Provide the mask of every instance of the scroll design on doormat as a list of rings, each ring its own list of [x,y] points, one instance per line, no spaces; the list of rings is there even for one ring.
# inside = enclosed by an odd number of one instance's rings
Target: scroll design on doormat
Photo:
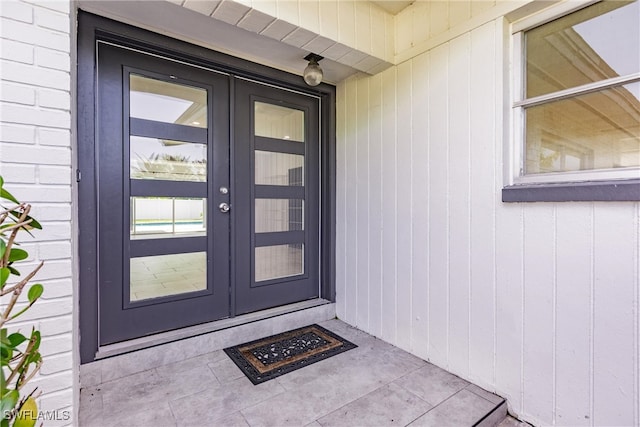
[[[316,324],[308,326],[224,349],[225,352],[251,381],[254,384],[258,384],[295,370],[357,347],[356,345],[334,333]]]

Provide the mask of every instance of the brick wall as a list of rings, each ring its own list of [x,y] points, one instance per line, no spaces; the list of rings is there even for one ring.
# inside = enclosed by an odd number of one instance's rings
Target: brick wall
[[[9,190],[21,200],[32,203],[34,216],[42,222],[43,230],[35,233],[33,239],[25,235],[23,239],[31,257],[27,264],[34,265],[42,259],[46,264],[36,278],[46,287],[42,299],[20,318],[13,326],[27,332],[33,325],[41,330],[43,337],[41,350],[44,358],[44,364],[38,377],[30,384],[37,385],[41,389],[40,409],[47,411],[68,411],[73,414],[74,395],[73,340],[72,222],[71,113],[71,6],[69,1],[32,1],[0,0],[1,23],[0,68],[0,170]],[[72,424],[73,420],[45,421],[47,426]]]

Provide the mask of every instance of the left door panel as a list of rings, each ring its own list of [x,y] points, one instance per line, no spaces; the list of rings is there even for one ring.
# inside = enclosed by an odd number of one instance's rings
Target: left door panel
[[[229,316],[229,214],[209,207],[230,202],[220,187],[229,187],[229,76],[101,42],[98,46],[96,159],[98,211],[99,335],[100,346],[223,318]]]

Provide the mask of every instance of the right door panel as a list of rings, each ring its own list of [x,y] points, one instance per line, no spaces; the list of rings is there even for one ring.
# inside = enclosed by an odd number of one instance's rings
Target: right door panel
[[[234,191],[233,208],[235,223],[235,260],[236,270],[235,315],[319,297],[319,100],[316,98],[242,80],[236,80],[234,159]],[[247,169],[237,165],[251,165]]]

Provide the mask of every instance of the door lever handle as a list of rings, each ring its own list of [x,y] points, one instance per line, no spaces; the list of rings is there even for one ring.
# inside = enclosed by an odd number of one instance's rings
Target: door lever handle
[[[225,202],[223,202],[218,206],[220,211],[223,213],[226,213],[230,211],[230,209],[231,209],[229,204]]]

